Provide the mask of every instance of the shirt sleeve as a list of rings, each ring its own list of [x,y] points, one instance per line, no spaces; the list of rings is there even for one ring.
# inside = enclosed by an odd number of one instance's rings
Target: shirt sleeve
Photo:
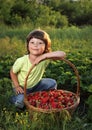
[[[13,71],[14,73],[18,73],[21,69],[23,65],[23,59],[22,58],[18,58],[13,65],[12,69],[13,67]]]

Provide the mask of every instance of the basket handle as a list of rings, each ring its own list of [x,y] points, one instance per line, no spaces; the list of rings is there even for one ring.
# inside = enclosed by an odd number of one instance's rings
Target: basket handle
[[[80,80],[78,71],[73,63],[72,63],[68,60],[64,58],[62,58],[60,59],[64,61],[71,66],[74,71],[77,78],[77,86],[76,95],[79,96],[80,94]],[[27,97],[26,90],[27,84],[27,80],[29,75],[32,70],[36,65],[34,65],[36,64],[32,65],[25,79],[24,90],[24,97]]]

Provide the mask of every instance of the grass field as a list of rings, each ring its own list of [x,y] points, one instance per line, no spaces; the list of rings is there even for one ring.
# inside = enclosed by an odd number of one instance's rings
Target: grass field
[[[19,110],[17,109],[9,103],[9,99],[12,94],[11,82],[9,74],[10,69],[16,58],[17,58],[25,54],[26,54],[26,37],[31,30],[33,30],[33,28],[22,27],[14,28],[6,27],[2,26],[1,28],[0,26],[0,130],[91,130],[92,128],[92,104],[91,106],[92,98],[92,26],[88,26],[79,28],[74,26],[68,28],[58,29],[47,27],[49,28],[41,28],[43,29],[49,33],[52,41],[52,50],[61,50],[65,51],[67,55],[67,59],[68,59],[76,66],[78,70],[80,75],[81,85],[81,100],[80,104],[74,113],[71,118],[67,116],[67,114],[64,116],[60,116],[64,114],[59,114],[58,118],[56,115],[50,114],[33,113],[33,117],[30,121],[30,114],[29,114],[27,109],[23,110]],[[59,86],[63,85],[64,86],[70,86],[72,91],[74,88],[76,81],[75,80],[74,74],[70,73],[70,69],[65,63],[55,62],[50,66],[48,66],[47,71],[44,76],[49,77],[55,78],[57,81]],[[63,74],[60,73],[62,72]]]

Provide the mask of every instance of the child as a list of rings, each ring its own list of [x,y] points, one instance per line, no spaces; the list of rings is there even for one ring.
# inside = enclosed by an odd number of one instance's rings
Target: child
[[[46,68],[50,61],[50,59],[54,59],[55,60],[64,58],[66,56],[65,52],[61,51],[59,51],[51,52],[51,41],[48,34],[45,31],[39,29],[32,31],[27,37],[27,48],[28,54],[23,56],[23,57],[18,58],[15,62],[11,70],[10,71],[10,77],[11,75],[13,89],[16,94],[15,96],[12,96],[11,101],[13,103],[19,108],[23,108],[24,106],[24,101],[23,103],[24,97],[24,85],[25,79],[29,70],[33,64],[35,66],[31,72],[28,78],[27,83],[27,94],[31,93],[32,92],[41,91],[45,90],[56,89],[57,88],[57,84],[55,80],[50,78],[42,78],[44,72]]]

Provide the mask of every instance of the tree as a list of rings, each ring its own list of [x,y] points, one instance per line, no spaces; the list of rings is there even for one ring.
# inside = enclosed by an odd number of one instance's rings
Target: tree
[[[0,0],[0,21],[7,23],[8,23],[10,18],[11,18],[10,11],[11,13],[11,7],[13,6],[14,2],[15,1],[7,0],[2,1],[4,0]]]

